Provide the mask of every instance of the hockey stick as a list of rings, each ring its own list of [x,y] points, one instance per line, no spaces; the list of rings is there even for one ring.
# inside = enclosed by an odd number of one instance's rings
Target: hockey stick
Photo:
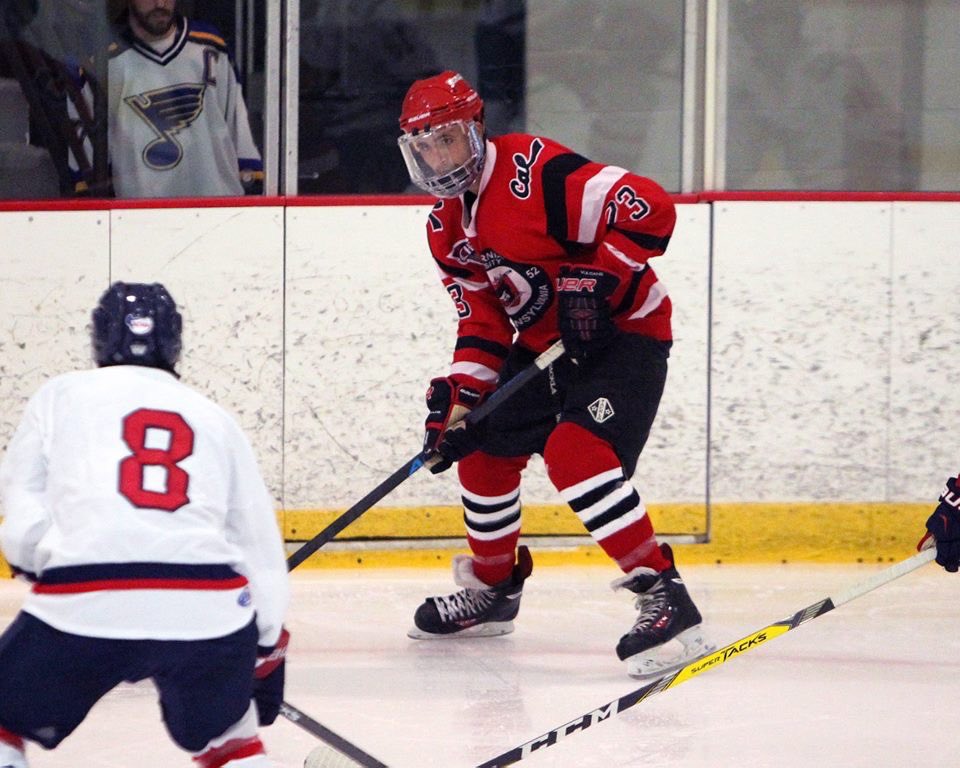
[[[323,765],[327,768],[352,768],[357,765],[366,768],[389,768],[386,765],[338,735],[287,702],[283,702],[279,711],[282,715],[319,739],[334,750],[326,749],[312,751],[305,765],[309,768],[319,768]]]
[[[511,765],[528,758],[535,752],[554,745],[570,735],[615,716],[656,694],[674,687],[694,677],[793,629],[904,575],[931,561],[937,553],[934,547],[921,552],[881,571],[832,598],[828,597],[799,611],[788,618],[771,624],[737,641],[715,651],[702,655],[677,671],[669,672],[635,690],[481,764],[476,768],[498,768]]]
[[[422,452],[411,459],[292,554],[287,561],[288,570],[293,570],[329,541],[422,467],[436,461],[436,455]],[[527,367],[492,393],[488,398],[466,416],[467,424],[474,424],[486,417],[564,353],[562,342],[558,341],[542,353]]]
[[[411,459],[291,555],[287,561],[288,571],[293,570],[311,555],[422,467],[436,460],[434,456],[421,452]],[[284,700],[281,705],[280,714],[310,733],[342,755],[346,755],[354,762],[337,762],[338,755],[325,751],[315,764],[341,768],[354,764],[370,768],[387,768],[386,766]],[[483,419],[564,353],[562,342],[558,341],[536,358],[534,362],[499,388],[486,400],[467,415],[466,420],[471,424]]]

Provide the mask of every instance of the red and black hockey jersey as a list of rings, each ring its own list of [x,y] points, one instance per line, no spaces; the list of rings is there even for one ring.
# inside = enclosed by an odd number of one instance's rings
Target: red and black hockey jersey
[[[451,372],[493,383],[513,342],[539,354],[559,338],[555,297],[558,273],[563,266],[588,265],[614,275],[619,283],[609,300],[617,326],[623,331],[671,340],[671,305],[666,289],[646,262],[665,251],[677,218],[672,200],[656,182],[614,166],[593,162],[546,138],[513,133],[486,141],[486,159],[478,194],[437,201],[427,221],[428,241],[442,280],[454,301],[459,317],[458,339]]]

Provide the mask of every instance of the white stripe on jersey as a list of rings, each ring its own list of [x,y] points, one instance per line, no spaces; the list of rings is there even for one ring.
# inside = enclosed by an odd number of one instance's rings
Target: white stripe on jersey
[[[254,618],[254,609],[245,588],[227,590],[147,590],[101,591],[77,594],[28,594],[22,609],[61,631],[85,636],[118,639],[192,640],[229,634],[246,626]],[[215,625],[217,634],[211,636],[211,630]]]
[[[620,250],[608,243],[602,243],[600,246],[605,248],[616,258],[627,265],[632,269],[636,271],[642,271],[647,265],[630,258]]]
[[[454,375],[458,374],[469,376],[484,382],[495,383],[498,378],[498,372],[486,366],[480,364],[466,361],[452,363],[449,374]]]
[[[639,309],[635,312],[629,315],[628,319],[637,319],[645,317],[659,307],[663,300],[668,294],[666,287],[658,280],[650,288],[647,297]]]
[[[581,243],[592,243],[596,238],[606,196],[613,185],[627,173],[625,169],[614,166],[605,166],[584,184],[577,240]]]

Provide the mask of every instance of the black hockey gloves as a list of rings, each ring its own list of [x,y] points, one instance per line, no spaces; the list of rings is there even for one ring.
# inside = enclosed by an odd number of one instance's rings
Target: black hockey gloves
[[[265,726],[273,723],[278,716],[284,695],[285,671],[285,661],[290,635],[284,627],[276,644],[273,648],[258,647],[258,655],[254,672],[253,698],[257,708],[260,724]]]
[[[440,453],[441,460],[429,466],[431,472],[435,474],[445,471],[455,462],[475,451],[479,446],[479,436],[475,427],[469,427],[464,420],[467,414],[481,403],[490,390],[478,380],[449,376],[432,379],[426,394],[426,402],[429,412],[425,422],[424,451]]]
[[[918,551],[935,545],[937,549],[936,562],[950,572],[957,572],[960,567],[960,490],[957,486],[957,478],[949,478],[939,498],[940,503],[926,522],[927,533],[918,544]]]
[[[595,358],[611,344],[619,332],[612,319],[609,300],[619,281],[615,276],[602,270],[585,267],[562,267],[558,277],[558,324],[565,350],[572,361],[579,365],[591,358]]]

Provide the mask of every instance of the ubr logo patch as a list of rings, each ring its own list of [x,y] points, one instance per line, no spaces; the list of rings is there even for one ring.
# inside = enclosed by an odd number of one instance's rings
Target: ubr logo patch
[[[603,423],[614,416],[615,412],[611,404],[608,399],[604,397],[600,397],[588,406],[588,410],[593,419],[598,423]]]

